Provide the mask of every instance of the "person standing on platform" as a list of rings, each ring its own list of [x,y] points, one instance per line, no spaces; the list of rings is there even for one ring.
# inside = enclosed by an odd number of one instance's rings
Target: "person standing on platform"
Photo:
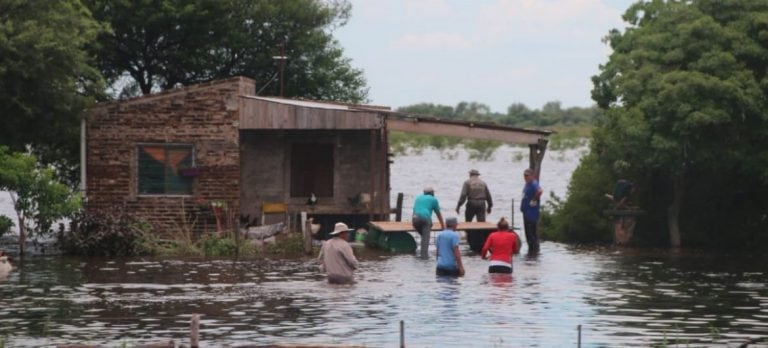
[[[436,276],[463,276],[465,272],[463,265],[459,248],[460,236],[455,230],[459,221],[454,217],[448,217],[445,222],[446,226],[437,236],[435,242],[437,255]]]
[[[497,224],[498,230],[490,234],[486,240],[480,254],[482,259],[487,259],[487,254],[490,250],[490,263],[488,273],[512,273],[513,270],[512,263],[513,254],[518,253],[520,248],[520,240],[516,232],[512,231],[506,219],[501,218]]]
[[[438,200],[434,196],[434,189],[430,187],[426,187],[421,195],[417,196],[414,201],[412,220],[412,226],[421,236],[421,247],[420,254],[421,258],[426,259],[428,258],[428,250],[432,225],[432,213],[435,213],[439,222],[441,230],[446,228],[441,214]]]
[[[353,273],[358,267],[358,261],[354,255],[352,248],[347,241],[349,234],[349,227],[344,223],[340,222],[335,224],[335,228],[330,234],[332,238],[324,242],[321,248],[318,258],[321,270],[327,273],[328,282],[332,284],[349,284],[354,283]]]
[[[539,239],[537,227],[540,211],[540,198],[543,191],[539,184],[538,180],[534,176],[534,172],[531,168],[524,170],[524,179],[526,184],[523,189],[523,197],[520,204],[520,210],[523,215],[524,225],[524,229],[528,246],[529,253],[535,253],[539,251]]]
[[[464,182],[459,200],[455,211],[459,215],[461,207],[466,200],[465,217],[465,222],[471,222],[475,216],[478,222],[485,222],[486,212],[490,215],[493,205],[492,198],[487,185],[484,181],[479,178],[480,172],[473,168],[469,173],[470,178]]]

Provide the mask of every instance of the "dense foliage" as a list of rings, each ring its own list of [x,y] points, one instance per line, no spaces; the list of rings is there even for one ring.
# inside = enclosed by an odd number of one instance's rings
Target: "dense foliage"
[[[0,145],[8,146],[12,151],[27,151],[29,146],[43,163],[57,165],[59,170],[65,172],[67,178],[76,178],[77,169],[80,121],[84,111],[104,88],[101,74],[93,66],[85,45],[95,40],[102,29],[79,0],[46,1],[42,0],[0,0],[0,124]]]
[[[648,213],[639,220],[637,234],[641,241],[658,242],[663,240],[670,245],[755,246],[768,242],[768,215],[765,209],[768,204],[768,65],[768,2],[757,0],[656,1],[638,2],[629,8],[623,18],[631,25],[623,32],[614,29],[606,38],[614,52],[594,80],[593,98],[605,112],[605,117],[594,130],[590,153],[574,174],[568,201],[557,212],[555,219],[558,233],[567,235],[579,225],[578,230],[606,228],[600,220],[605,204],[596,204],[598,196],[611,190],[610,182],[626,177],[636,183],[635,203]]]
[[[344,57],[342,49],[332,35],[333,29],[346,23],[350,13],[350,4],[346,1],[294,0],[203,0],[195,1],[173,0],[130,1],[114,0],[84,0],[97,19],[110,25],[111,31],[101,35],[94,46],[100,70],[110,82],[122,84],[120,95],[130,96],[228,77],[241,75],[256,79],[260,85],[268,84],[260,93],[264,95],[280,95],[280,85],[278,76],[279,66],[273,56],[286,56],[284,71],[284,96],[361,102],[367,98],[367,90],[362,72],[350,66],[350,60]]]

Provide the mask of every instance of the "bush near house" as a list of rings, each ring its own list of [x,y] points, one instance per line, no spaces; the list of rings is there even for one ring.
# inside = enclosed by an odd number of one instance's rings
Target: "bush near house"
[[[81,212],[72,219],[72,227],[70,232],[63,235],[60,241],[62,249],[67,254],[94,256],[129,256],[151,254],[153,250],[151,242],[153,238],[148,232],[150,227],[147,223],[121,211],[99,211],[87,214]]]

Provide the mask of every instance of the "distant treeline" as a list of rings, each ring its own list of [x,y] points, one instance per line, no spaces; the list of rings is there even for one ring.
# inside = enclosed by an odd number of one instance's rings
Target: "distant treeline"
[[[596,106],[588,107],[574,107],[563,109],[560,101],[552,101],[543,105],[541,109],[531,109],[523,103],[514,103],[507,108],[506,113],[492,112],[489,106],[481,103],[473,102],[460,102],[454,107],[429,103],[423,103],[397,108],[398,112],[429,115],[449,119],[489,122],[518,127],[532,127],[541,128],[592,126],[602,112]]]
[[[423,103],[397,108],[398,112],[409,114],[426,115],[447,119],[493,123],[509,126],[524,128],[538,128],[552,130],[558,132],[551,137],[550,149],[567,148],[583,145],[585,140],[589,136],[592,126],[596,124],[602,115],[600,109],[595,106],[589,107],[572,107],[564,109],[559,101],[546,102],[541,109],[532,109],[521,103],[515,103],[510,105],[505,113],[493,112],[488,105],[476,102],[460,102],[455,107],[430,103]],[[454,138],[399,133],[391,135],[390,142],[393,150],[397,153],[403,153],[409,150],[421,151],[425,148],[430,147],[442,150],[455,148],[460,145],[469,150],[471,159],[488,159],[501,144],[500,142],[484,140],[469,140]]]

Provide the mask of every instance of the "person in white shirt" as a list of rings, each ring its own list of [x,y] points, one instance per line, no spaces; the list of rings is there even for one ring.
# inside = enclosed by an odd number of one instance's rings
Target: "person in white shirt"
[[[334,284],[347,284],[354,283],[354,270],[358,269],[359,263],[355,256],[351,247],[347,241],[350,228],[344,223],[340,222],[335,224],[334,231],[329,234],[333,237],[324,242],[321,248],[318,258],[321,270],[325,271],[329,283]]]

